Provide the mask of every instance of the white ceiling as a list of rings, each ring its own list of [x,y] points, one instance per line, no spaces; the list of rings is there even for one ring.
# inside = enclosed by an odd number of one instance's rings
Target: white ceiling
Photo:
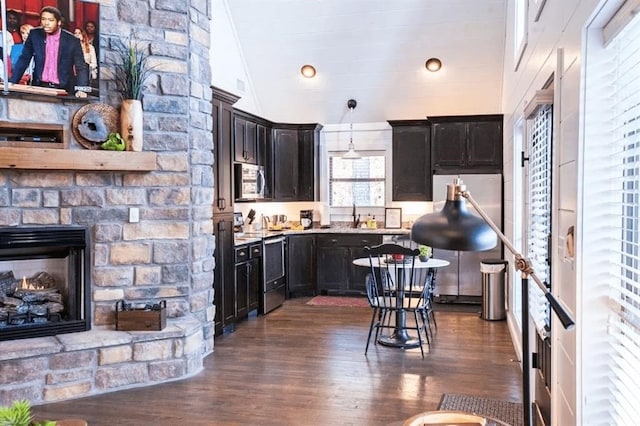
[[[358,105],[353,114],[354,123],[377,122],[402,119],[419,119],[431,115],[479,114],[500,113],[505,32],[505,0],[226,0],[257,102],[258,114],[273,121],[294,122],[344,123],[349,121],[348,99],[357,99]],[[443,61],[443,69],[436,73],[428,72],[424,66],[426,59],[436,56]],[[318,72],[314,79],[305,79],[300,74],[301,65],[309,63],[315,66]]]

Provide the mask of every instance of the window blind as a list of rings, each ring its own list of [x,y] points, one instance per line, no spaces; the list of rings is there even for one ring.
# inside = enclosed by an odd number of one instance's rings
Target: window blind
[[[582,251],[581,272],[583,283],[582,309],[583,313],[582,350],[583,413],[584,424],[636,425],[640,415],[640,255],[640,15],[635,15],[605,46],[588,46],[587,52],[585,106],[585,134],[583,158],[583,190],[581,206],[583,217],[580,250]]]
[[[359,159],[345,159],[340,155],[330,155],[329,162],[329,195],[331,207],[349,207],[353,205],[360,206],[385,206],[385,155],[365,154]]]
[[[527,243],[528,250],[527,256],[536,274],[543,283],[550,284],[550,259],[549,240],[551,233],[551,178],[552,168],[551,159],[553,110],[552,105],[544,105],[539,107],[530,121],[531,127],[529,135],[528,189],[529,201]],[[549,323],[549,307],[542,291],[535,284],[529,287],[530,314],[542,338],[548,337]]]

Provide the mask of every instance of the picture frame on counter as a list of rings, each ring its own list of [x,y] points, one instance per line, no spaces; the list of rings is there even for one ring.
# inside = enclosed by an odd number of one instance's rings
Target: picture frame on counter
[[[402,208],[385,208],[385,228],[394,229],[400,229],[402,226]]]

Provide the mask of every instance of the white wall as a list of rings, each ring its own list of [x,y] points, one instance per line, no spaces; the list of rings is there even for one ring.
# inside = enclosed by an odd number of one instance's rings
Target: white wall
[[[513,46],[513,18],[514,0],[508,0],[507,27],[503,97],[504,127],[505,191],[506,235],[512,239],[523,219],[513,214],[515,203],[522,203],[519,188],[515,188],[513,176],[518,173],[519,164],[514,164],[513,141],[513,127],[515,122],[522,117],[526,102],[554,76],[554,191],[552,203],[554,207],[552,223],[553,233],[552,249],[553,253],[552,276],[554,293],[575,317],[577,311],[576,296],[579,291],[573,260],[566,256],[564,248],[564,237],[569,226],[576,224],[578,214],[577,205],[577,155],[579,144],[579,121],[582,32],[586,23],[598,4],[598,0],[547,0],[538,21],[534,23],[534,15],[541,0],[530,0],[527,46],[518,69],[514,71]],[[577,385],[578,381],[576,349],[579,329],[566,332],[554,318],[552,326],[553,343],[552,412],[552,423],[558,425],[573,425],[580,423],[580,389]]]
[[[233,107],[261,116],[259,105],[253,91],[251,83],[237,38],[235,29],[229,15],[226,0],[213,0],[212,8],[213,12],[211,38],[213,49],[210,56],[212,75],[212,85],[242,97]]]

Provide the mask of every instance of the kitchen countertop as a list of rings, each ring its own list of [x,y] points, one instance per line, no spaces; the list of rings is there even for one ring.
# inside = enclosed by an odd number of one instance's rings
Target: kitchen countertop
[[[246,233],[242,233],[242,236],[234,235],[235,246],[239,246],[258,242],[265,238],[281,235],[288,236],[288,235],[329,234],[371,234],[394,235],[405,235],[410,233],[410,229],[403,228],[399,229],[375,228],[376,229],[364,228],[355,228],[343,226],[337,226],[328,228],[315,227],[307,230],[298,230],[284,229],[280,231],[262,231]]]

